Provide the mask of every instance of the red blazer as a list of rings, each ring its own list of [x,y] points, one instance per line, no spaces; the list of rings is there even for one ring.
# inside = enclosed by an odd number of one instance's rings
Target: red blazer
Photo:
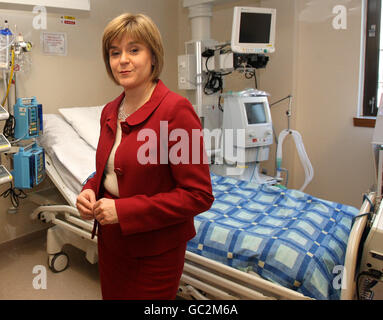
[[[189,240],[195,236],[193,217],[209,209],[214,201],[208,164],[202,163],[206,156],[203,144],[200,121],[193,107],[187,99],[169,90],[160,79],[154,90],[150,100],[122,123],[122,139],[115,156],[115,171],[117,176],[120,198],[115,200],[119,224],[112,227],[122,234],[120,245],[124,247],[127,253],[133,256],[142,256],[158,254]],[[86,183],[83,189],[93,189],[98,200],[103,194],[103,183],[104,169],[115,140],[118,108],[125,95],[123,92],[119,97],[105,106],[101,115],[101,129],[96,156],[96,175]],[[183,159],[182,163],[175,163],[174,159]],[[184,136],[177,140],[172,134]],[[142,159],[150,161],[142,165]],[[196,140],[196,132],[201,133]]]

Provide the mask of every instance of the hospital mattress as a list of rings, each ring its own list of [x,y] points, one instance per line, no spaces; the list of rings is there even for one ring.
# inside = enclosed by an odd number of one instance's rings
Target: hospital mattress
[[[317,299],[339,299],[340,295],[336,281],[340,266],[344,264],[346,248],[353,217],[359,212],[352,207],[319,199],[299,191],[272,186],[254,184],[217,175],[211,174],[215,200],[210,210],[195,217],[196,237],[187,243],[189,251],[244,271],[252,271],[270,281]],[[77,108],[59,109],[61,114],[44,114],[44,133],[39,141],[66,185],[72,207],[77,195],[86,179],[95,171],[95,151],[97,140],[92,137],[99,134],[99,116],[103,107],[91,107],[92,117],[88,108]]]

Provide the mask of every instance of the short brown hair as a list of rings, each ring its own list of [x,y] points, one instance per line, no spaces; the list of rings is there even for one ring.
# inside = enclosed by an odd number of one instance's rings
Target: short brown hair
[[[144,43],[152,52],[154,59],[154,63],[151,80],[153,81],[158,80],[162,70],[164,62],[164,53],[161,34],[152,19],[143,14],[137,14],[125,13],[115,18],[109,22],[104,31],[102,42],[103,50],[103,56],[108,75],[110,76],[115,83],[119,84],[114,77],[110,66],[109,57],[109,50],[113,41],[123,36],[128,36],[139,42]]]

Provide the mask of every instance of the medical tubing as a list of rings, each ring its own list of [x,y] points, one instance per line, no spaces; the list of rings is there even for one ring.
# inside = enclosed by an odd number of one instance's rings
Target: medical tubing
[[[254,176],[254,174],[257,168],[258,161],[258,157],[259,151],[257,147],[256,152],[256,160],[253,171],[251,177],[249,181],[251,182]]]
[[[6,78],[6,73],[4,68],[2,71],[3,78],[4,92],[4,98],[7,90],[7,88],[8,84]],[[5,107],[4,104],[3,107]]]
[[[291,134],[293,136],[301,162],[303,166],[305,173],[305,179],[304,183],[300,189],[300,191],[303,191],[313,178],[314,174],[314,170],[308,157],[304,147],[301,135],[297,131],[293,130],[285,130],[280,133],[279,138],[279,143],[277,149],[276,157],[277,169],[277,176],[279,179],[281,175],[282,153],[282,147],[285,137]]]
[[[14,70],[14,68],[15,54],[13,48],[12,51],[12,58],[11,69],[10,76],[9,80],[6,94],[4,100],[3,99],[2,105],[4,105],[8,97],[10,89],[12,82]]]
[[[10,43],[7,45],[3,47],[0,47],[0,51],[1,51],[5,50],[13,45],[15,41],[13,38]]]
[[[286,188],[288,186],[289,174],[287,169],[283,168],[279,168],[278,170],[278,174],[277,176],[278,180],[280,178],[280,174],[282,171],[285,172],[285,184]]]
[[[272,125],[272,129],[274,137],[275,142],[278,147],[279,140],[278,142],[278,140],[275,129],[274,125]]]

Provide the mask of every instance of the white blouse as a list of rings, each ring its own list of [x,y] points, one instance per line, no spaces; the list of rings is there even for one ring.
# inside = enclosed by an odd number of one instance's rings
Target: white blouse
[[[118,185],[117,176],[114,170],[115,169],[114,165],[115,155],[117,149],[121,142],[122,134],[121,125],[119,119],[117,122],[117,127],[116,138],[112,149],[107,162],[104,173],[105,174],[104,185],[105,190],[109,193],[117,197],[119,197],[119,192]]]

